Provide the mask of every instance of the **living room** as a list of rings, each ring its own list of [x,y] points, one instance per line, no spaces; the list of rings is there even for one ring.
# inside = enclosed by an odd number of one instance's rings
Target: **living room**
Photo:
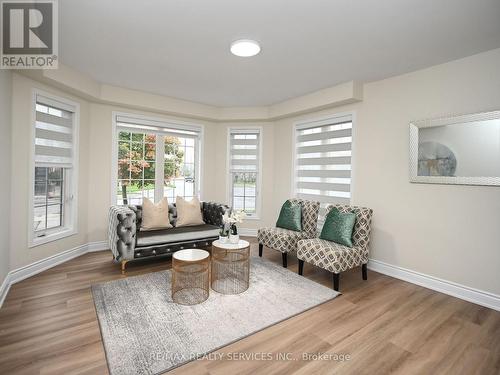
[[[131,2],[65,0],[28,2],[2,1],[2,51],[0,75],[0,106],[3,212],[0,227],[0,367],[5,374],[315,373],[322,374],[396,373],[469,374],[500,374],[500,23],[500,3],[494,0],[349,2],[299,1]]]

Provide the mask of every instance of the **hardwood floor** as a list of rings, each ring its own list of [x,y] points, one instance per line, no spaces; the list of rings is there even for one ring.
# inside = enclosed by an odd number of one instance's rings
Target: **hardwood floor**
[[[500,312],[489,309],[373,272],[368,271],[368,281],[362,281],[360,268],[341,275],[341,290],[344,294],[331,301],[228,346],[216,352],[224,356],[224,360],[198,360],[173,370],[171,374],[371,374],[392,372],[402,374],[500,374]],[[127,276],[121,276],[119,265],[112,263],[109,251],[86,254],[12,286],[0,313],[0,374],[108,374],[103,346],[90,289],[91,284],[170,268],[170,261],[128,264]],[[329,273],[305,263],[304,276],[331,288],[332,279]],[[292,360],[233,360],[238,355],[268,353],[288,357]],[[281,265],[280,253],[264,248],[264,257]],[[303,353],[330,353],[330,358],[303,358]],[[289,270],[297,272],[297,260],[289,256]],[[257,256],[257,245],[252,238],[252,254]],[[348,360],[339,360],[335,355],[349,356]]]

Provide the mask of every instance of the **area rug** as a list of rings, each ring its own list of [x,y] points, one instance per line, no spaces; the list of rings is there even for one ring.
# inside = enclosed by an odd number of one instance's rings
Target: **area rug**
[[[238,295],[223,295],[211,290],[209,298],[203,303],[192,306],[179,305],[173,302],[171,296],[171,270],[158,272],[95,285],[91,287],[108,363],[109,371],[112,375],[147,374],[160,374],[229,344],[332,299],[336,297],[338,293],[278,265],[256,257],[251,257],[250,286],[248,290]]]

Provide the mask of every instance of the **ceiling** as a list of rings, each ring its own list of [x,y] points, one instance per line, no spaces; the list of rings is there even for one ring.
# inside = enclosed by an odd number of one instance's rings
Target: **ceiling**
[[[104,83],[222,107],[268,105],[351,80],[372,81],[412,71],[500,47],[500,0],[494,0],[283,0],[119,0],[59,0],[59,17],[60,61]],[[262,53],[252,58],[235,57],[229,51],[230,43],[237,39],[255,39],[261,43]]]

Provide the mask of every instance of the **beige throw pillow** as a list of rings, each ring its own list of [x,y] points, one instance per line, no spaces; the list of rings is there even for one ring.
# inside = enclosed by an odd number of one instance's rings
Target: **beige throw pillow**
[[[142,217],[141,230],[147,231],[150,230],[163,229],[172,228],[169,219],[169,214],[168,201],[165,196],[159,203],[155,204],[147,198],[143,198],[143,203],[142,210],[143,208]]]
[[[178,227],[204,224],[201,211],[200,202],[196,196],[191,201],[187,201],[178,195],[176,199],[177,216],[176,227]]]

